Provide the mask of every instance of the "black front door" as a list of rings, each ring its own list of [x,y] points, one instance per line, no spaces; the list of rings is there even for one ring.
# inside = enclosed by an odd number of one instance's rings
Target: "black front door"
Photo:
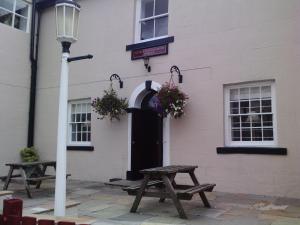
[[[134,180],[142,178],[142,175],[138,171],[143,169],[155,167],[162,166],[163,158],[163,127],[162,123],[163,119],[155,112],[149,109],[135,109],[132,115],[132,132],[131,155],[131,172],[127,179]]]

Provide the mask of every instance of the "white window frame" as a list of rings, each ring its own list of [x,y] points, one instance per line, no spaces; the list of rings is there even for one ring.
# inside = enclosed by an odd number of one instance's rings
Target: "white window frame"
[[[71,120],[72,106],[74,104],[84,104],[88,103],[91,104],[91,99],[81,99],[79,100],[69,100],[68,105],[68,125],[67,131],[68,129],[67,140],[67,145],[72,146],[92,146],[92,127],[91,130],[91,140],[89,141],[75,141],[77,142],[72,141],[72,124]],[[91,114],[91,123],[92,121],[92,112]]]
[[[163,36],[155,37],[143,40],[141,40],[141,22],[144,21],[149,20],[166,16],[169,18],[169,6],[168,9],[168,13],[162,14],[155,16],[149,17],[142,19],[141,18],[141,1],[143,0],[137,0],[136,3],[136,15],[135,22],[136,20],[135,27],[135,43],[141,43],[156,40],[168,37],[169,36],[168,34]],[[155,8],[155,2],[157,1],[154,1],[154,10]],[[170,6],[170,1],[172,0],[169,0],[169,4]],[[155,23],[154,21],[154,25],[155,27]],[[168,23],[168,27],[169,29],[169,25]],[[169,24],[169,20],[168,19],[168,22]],[[155,28],[154,31],[155,33]]]
[[[231,146],[236,147],[234,146],[248,147],[246,146],[252,147],[256,147],[254,146],[261,147],[275,147],[278,145],[277,128],[277,122],[276,103],[275,82],[273,81],[264,81],[260,82],[251,82],[239,84],[229,85],[224,86],[224,111],[225,133],[225,146]],[[230,107],[230,89],[241,88],[245,88],[258,87],[260,86],[271,86],[271,103],[273,118],[273,141],[232,141],[231,136],[232,135],[231,130]]]
[[[12,18],[12,24],[10,25],[4,24],[18,30],[23,31],[23,30],[16,28],[14,26],[15,17],[16,15],[23,18],[27,18],[17,13],[16,12],[16,1],[18,0],[12,0],[14,1],[13,6],[13,11],[10,10],[2,7],[0,5],[0,9],[2,9],[7,12],[12,13],[13,17]],[[30,29],[31,14],[32,8],[32,2],[27,0],[23,0],[24,2],[28,4],[28,14],[27,19],[26,30],[23,32],[29,33]],[[3,24],[2,22],[1,24]]]

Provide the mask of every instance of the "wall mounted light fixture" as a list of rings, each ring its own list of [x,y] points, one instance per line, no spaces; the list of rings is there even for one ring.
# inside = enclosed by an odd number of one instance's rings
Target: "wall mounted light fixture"
[[[170,72],[173,76],[173,72],[176,72],[178,76],[178,83],[183,83],[183,75],[181,73],[180,69],[175,65],[174,65],[170,68]]]
[[[110,77],[110,80],[112,83],[113,79],[120,81],[119,82],[120,88],[123,88],[123,82],[120,77],[120,76],[116,74],[112,74]]]
[[[144,60],[144,65],[148,72],[151,72],[151,67],[149,63],[150,63],[150,58],[149,57],[145,57]]]

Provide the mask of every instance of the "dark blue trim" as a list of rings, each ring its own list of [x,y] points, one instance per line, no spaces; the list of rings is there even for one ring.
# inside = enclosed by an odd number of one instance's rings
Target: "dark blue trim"
[[[134,50],[147,48],[159,46],[174,42],[174,36],[169,37],[156,40],[144,42],[135,44],[127,45],[126,47],[126,51],[129,51]]]
[[[287,155],[287,148],[273,147],[217,147],[217,154],[254,154],[273,155]]]
[[[55,0],[38,0],[37,2],[37,6],[38,10],[42,10],[53,6],[55,5]]]
[[[67,146],[67,150],[72,151],[94,151],[94,146]]]

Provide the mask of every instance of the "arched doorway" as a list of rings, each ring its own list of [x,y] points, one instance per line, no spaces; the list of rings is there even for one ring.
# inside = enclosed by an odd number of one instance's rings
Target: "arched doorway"
[[[169,118],[163,118],[159,116],[157,112],[153,111],[149,105],[153,97],[161,85],[152,81],[148,81],[138,86],[133,92],[129,101],[129,106],[130,112],[128,118],[128,170],[126,176],[127,180],[136,180],[142,178],[138,171],[142,169],[165,165],[169,165]]]

